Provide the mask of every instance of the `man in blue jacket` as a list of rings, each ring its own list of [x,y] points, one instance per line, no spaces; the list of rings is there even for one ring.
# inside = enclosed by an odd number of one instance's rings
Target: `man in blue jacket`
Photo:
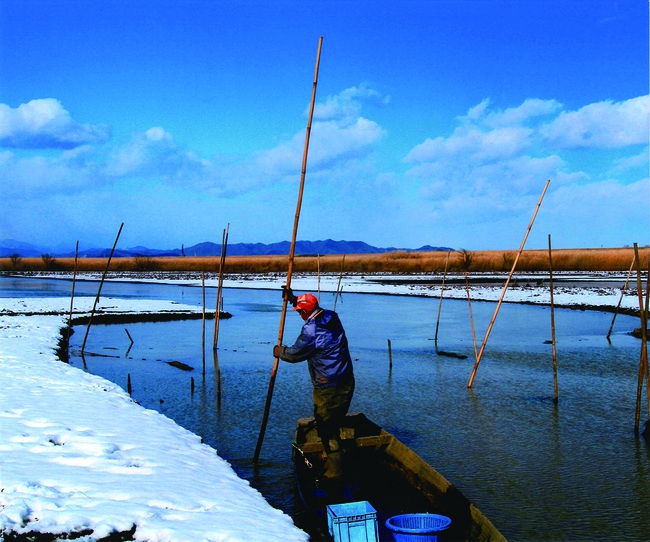
[[[342,454],[340,438],[340,429],[350,406],[355,386],[354,374],[345,331],[336,312],[319,307],[317,298],[311,292],[295,297],[290,288],[284,288],[284,294],[305,322],[298,338],[293,346],[275,346],[273,352],[274,356],[288,362],[293,363],[307,360],[313,387],[314,414],[317,430],[325,449],[327,456],[326,469],[322,476],[329,479],[339,479],[342,475]]]

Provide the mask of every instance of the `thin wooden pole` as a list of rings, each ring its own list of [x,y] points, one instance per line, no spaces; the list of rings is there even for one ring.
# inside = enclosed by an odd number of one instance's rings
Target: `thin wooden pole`
[[[317,265],[317,287],[318,299],[320,305],[321,289],[321,283],[320,262],[320,254],[318,254]]]
[[[647,356],[647,316],[643,296],[640,261],[639,257],[638,244],[634,242],[635,260],[635,264],[637,272],[637,289],[639,301],[641,325],[641,337],[642,341],[639,371],[637,386],[637,394],[634,430],[637,437],[639,433],[639,427],[641,408],[641,404],[643,385],[643,379],[647,372],[648,361]],[[648,389],[648,394],[650,397],[650,389]]]
[[[628,287],[629,281],[635,264],[635,260],[633,257],[630,267],[625,283],[621,290],[621,294],[616,308],[614,313],[610,327],[608,333],[606,337],[609,341],[612,333],[615,321],[623,299],[625,293]]]
[[[434,339],[434,343],[437,349],[438,332],[441,314],[441,310],[446,277],[450,255],[450,251],[448,251],[444,270],[442,283],[441,288],[439,304],[438,311],[437,319],[436,328]]]
[[[68,341],[71,333],[71,323],[73,311],[74,299],[75,287],[77,271],[78,263],[78,253],[79,241],[77,241],[76,244],[74,261],[73,274],[71,293],[70,308],[68,321],[67,332]]]
[[[218,360],[218,354],[217,350],[213,350],[213,358],[215,377],[216,382],[217,404],[219,408],[221,405],[222,389],[221,382],[221,375],[220,366]]]
[[[301,207],[303,195],[308,153],[309,142],[315,102],[320,58],[323,38],[320,36],[319,40],[315,67],[311,101],[305,139],[299,191],[295,214],[289,258],[286,286],[290,288],[295,254],[295,247]],[[268,420],[272,398],[274,385],[280,358],[275,357],[270,379],[262,423],[253,459],[253,463],[258,463],[260,453]],[[288,299],[284,296],[282,307],[277,343],[278,347],[282,345],[287,308]]]
[[[389,364],[389,368],[392,372],[392,347],[391,340],[389,339],[387,339],[388,349]]]
[[[475,327],[473,318],[473,314],[471,301],[469,283],[468,276],[468,272],[469,271],[465,270],[466,287],[467,299],[468,299],[469,313],[471,326],[475,359],[478,359],[477,343],[476,338]]]
[[[502,303],[510,281],[513,275],[529,234],[532,228],[535,219],[540,207],[545,194],[550,182],[550,178],[545,185],[540,198],[522,242],[518,252],[513,263],[513,265],[506,282],[491,321],[489,325],[471,375],[468,385],[469,388],[471,388],[477,372],[479,364],[485,349],[491,331]]]
[[[221,308],[222,302],[222,295],[224,274],[229,232],[229,222],[223,231],[222,238],[221,254],[216,303],[215,319],[214,332],[213,349],[217,349]]]
[[[101,295],[101,290],[106,276],[109,268],[112,257],[120,236],[124,223],[121,223],[120,227],[117,234],[115,241],[109,255],[104,272],[103,273],[98,290],[89,319],[86,330],[83,342],[81,348],[81,352],[84,352],[85,347],[91,325],[94,314]]]
[[[201,278],[202,276],[202,372],[203,378],[205,381],[206,367],[206,351],[205,347],[206,329],[206,303],[205,280],[205,271],[202,271]]]
[[[336,306],[338,298],[340,295],[342,291],[341,283],[344,269],[345,258],[346,256],[344,253],[342,260],[340,273],[338,282],[336,292],[333,308],[334,312],[336,310]]]
[[[556,336],[554,310],[554,299],[553,276],[552,248],[551,241],[551,234],[548,235],[549,259],[549,277],[550,299],[551,322],[552,340],[552,356],[553,364],[554,386],[554,401],[557,405],[559,398],[557,372],[557,361]]]

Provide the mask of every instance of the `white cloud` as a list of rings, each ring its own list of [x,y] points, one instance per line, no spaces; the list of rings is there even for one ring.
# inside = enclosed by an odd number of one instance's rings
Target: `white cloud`
[[[563,112],[553,122],[542,128],[541,133],[550,145],[560,148],[616,148],[632,145],[648,143],[650,106],[650,96],[646,95],[621,102],[605,101],[587,105],[576,111]]]
[[[51,98],[33,100],[14,109],[4,104],[0,104],[0,147],[34,149],[71,149],[85,144],[106,142],[110,136],[110,130],[105,126],[95,126],[88,124],[80,124],[72,119],[69,112],[64,109],[59,101]]]

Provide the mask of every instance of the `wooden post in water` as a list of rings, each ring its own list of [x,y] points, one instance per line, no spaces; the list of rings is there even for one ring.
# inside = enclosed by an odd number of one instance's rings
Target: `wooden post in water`
[[[201,275],[202,281],[202,372],[203,380],[205,380],[206,370],[206,355],[205,351],[206,325],[206,306],[205,283],[205,271],[202,271]]]
[[[474,353],[475,355],[475,359],[478,359],[477,343],[476,338],[475,327],[473,318],[473,314],[471,301],[469,283],[468,276],[468,272],[466,269],[464,272],[466,283],[466,292],[468,301],[469,311],[470,320],[472,333]]]
[[[221,397],[222,393],[221,386],[221,375],[220,368],[218,360],[218,355],[217,350],[213,350],[213,358],[215,378],[215,382],[217,397],[217,404],[219,408],[221,405]]]
[[[548,235],[549,257],[549,277],[550,299],[551,324],[552,338],[552,356],[553,364],[554,386],[554,401],[557,405],[559,399],[557,371],[556,335],[554,313],[554,301],[553,278],[552,248],[551,243],[551,234]]]
[[[71,323],[73,311],[74,300],[75,286],[77,270],[78,262],[78,253],[79,241],[77,241],[76,244],[74,262],[73,271],[73,275],[71,293],[70,307],[69,314],[67,330],[67,338],[68,342],[71,334]]]
[[[111,260],[118,241],[123,227],[125,223],[121,223],[120,227],[117,234],[115,241],[108,257],[105,269],[102,276],[98,290],[88,322],[83,342],[82,343],[81,350],[82,354],[84,351],[89,332],[94,314],[101,295],[101,290],[110,265]]]
[[[290,289],[295,252],[295,247],[305,180],[310,134],[315,102],[321,50],[323,38],[322,35],[319,39],[314,76],[311,101],[306,132],[302,164],[300,185],[295,215],[289,259],[286,286]],[[258,463],[267,423],[271,404],[275,380],[279,363],[279,358],[275,357],[269,384],[262,423],[253,459],[254,464]],[[278,334],[277,346],[282,346],[288,299],[284,296]]]
[[[522,242],[514,261],[513,265],[505,284],[493,316],[486,333],[467,387],[471,388],[478,369],[479,364],[485,349],[491,331],[502,303],[510,281],[514,273],[517,264],[525,245],[528,236],[532,228],[533,224],[542,202],[550,182],[550,178],[545,185],[540,198]]]
[[[345,254],[343,254],[340,273],[334,301],[333,310],[334,311],[336,310],[336,306],[338,298],[340,295],[342,291],[341,283],[342,279],[343,272],[344,270]]]
[[[637,387],[637,394],[634,429],[635,435],[639,436],[639,428],[641,408],[641,404],[644,376],[646,380],[646,386],[650,411],[650,386],[648,383],[648,368],[647,345],[647,315],[645,305],[643,299],[643,294],[641,278],[641,271],[638,247],[638,243],[634,243],[635,259],[635,264],[637,272],[637,288],[639,301],[641,325],[641,338],[642,342]]]
[[[618,311],[619,310],[625,293],[628,287],[629,281],[633,270],[635,265],[635,258],[633,258],[630,267],[626,280],[622,289],[621,288],[621,293],[616,309],[615,309],[611,324],[608,333],[606,337],[609,342],[611,336]]]
[[[132,394],[131,376],[129,372],[127,375],[127,390],[130,397]]]
[[[224,230],[223,229],[219,274],[216,305],[213,349],[216,351],[217,347],[219,330],[220,314],[222,306],[222,295],[224,271],[226,258],[229,230],[229,222]]]
[[[389,339],[387,339],[388,348],[389,366],[390,371],[392,371],[392,347],[391,340]]]
[[[441,310],[446,277],[450,255],[450,251],[448,251],[444,270],[442,283],[441,287],[439,304],[438,311],[437,319],[436,328],[434,339],[434,343],[437,350],[438,332],[441,314]]]

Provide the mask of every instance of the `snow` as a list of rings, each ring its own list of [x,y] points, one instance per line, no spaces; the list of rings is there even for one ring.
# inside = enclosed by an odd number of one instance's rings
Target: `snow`
[[[55,354],[60,328],[66,324],[70,300],[57,299],[4,300],[0,322],[0,380],[3,386],[0,401],[0,527],[2,533],[87,533],[80,540],[97,540],[116,532],[130,531],[136,525],[133,540],[188,542],[205,541],[307,541],[307,534],[295,527],[290,517],[269,505],[260,493],[236,475],[228,463],[196,436],[157,412],[140,407],[120,388],[103,379],[62,363]],[[106,299],[100,308],[119,312],[181,310],[197,310],[192,307],[157,301],[130,301]],[[42,315],[12,316],[27,309],[32,313],[61,312],[60,316]],[[90,305],[93,300],[83,299],[78,303]]]
[[[260,493],[236,475],[228,463],[198,437],[157,412],[140,407],[121,388],[101,378],[60,362],[55,352],[60,329],[66,325],[70,301],[63,298],[32,298],[28,300],[4,299],[0,317],[0,382],[0,532],[5,533],[81,533],[79,540],[98,540],[113,533],[132,531],[133,540],[162,541],[307,541],[308,535],[296,527],[290,517],[269,505]],[[630,291],[621,299],[621,289],[585,286],[558,289],[553,293],[556,305],[610,308],[638,309],[638,296]],[[418,284],[389,285],[379,282],[380,276],[366,277],[350,275],[341,280],[343,292],[439,296],[441,287]],[[105,313],[201,311],[200,307],[179,304],[168,301],[103,299],[98,308]],[[505,301],[549,304],[548,286],[509,288]],[[339,276],[321,277],[295,276],[291,286],[299,291],[336,291]],[[233,277],[226,278],[224,287],[249,288],[280,288],[286,277]],[[472,300],[499,300],[504,286],[471,288]],[[444,297],[467,299],[464,285],[445,286]],[[74,315],[90,312],[94,299],[79,298],[75,300]],[[201,286],[201,281],[158,277],[157,281]],[[214,277],[205,285],[216,286]]]

